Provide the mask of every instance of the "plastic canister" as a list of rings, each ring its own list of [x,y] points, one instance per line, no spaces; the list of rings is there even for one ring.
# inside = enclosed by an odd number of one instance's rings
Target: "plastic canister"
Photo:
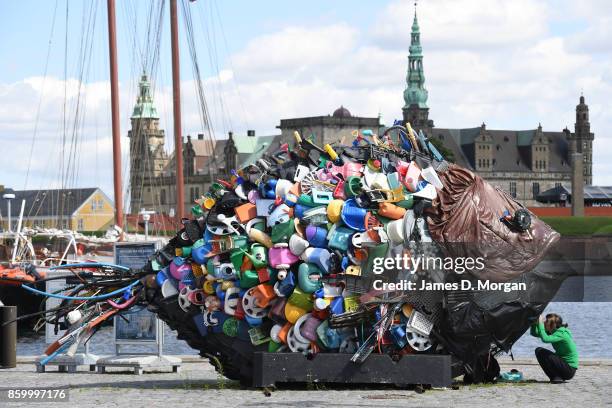
[[[355,295],[351,296],[344,296],[344,308],[345,312],[349,312],[356,311],[359,307],[359,296]]]
[[[292,253],[297,256],[300,256],[310,244],[308,241],[296,234],[294,234],[290,237],[289,242],[289,248]]]
[[[327,233],[328,233],[327,229],[323,227],[319,227],[312,225],[308,225],[306,228],[306,238],[309,242],[311,246],[321,248],[327,247]]]
[[[421,175],[423,178],[425,180],[436,188],[438,189],[442,189],[444,187],[435,170],[432,166],[429,166],[422,170]]]
[[[393,245],[398,245],[404,243],[404,232],[403,223],[404,223],[403,219],[399,219],[390,222],[387,224],[386,229],[387,234],[390,240]]]
[[[321,281],[322,273],[319,268],[315,265],[311,263],[301,263],[298,269],[298,281],[300,289],[306,293],[312,293],[318,290],[322,286]]]
[[[344,204],[341,214],[341,218],[345,225],[352,229],[360,231],[365,231],[365,221],[367,213],[367,210],[358,206],[355,199],[348,199]]]
[[[344,186],[344,190],[347,197],[353,197],[359,195],[363,190],[363,186],[361,178],[356,176],[349,176],[346,180]]]
[[[330,221],[331,222],[335,224],[339,221],[340,221],[341,217],[342,208],[344,204],[344,200],[338,199],[334,199],[328,204],[327,209],[327,216]]]
[[[294,183],[288,180],[284,179],[280,179],[276,182],[275,191],[276,196],[283,197],[290,191],[293,186]]]
[[[409,191],[413,192],[417,192],[418,183],[421,171],[415,162],[411,162],[408,168],[406,175],[404,179],[404,184],[408,189]]]
[[[337,227],[333,226],[336,227],[332,229],[329,234],[329,242],[328,246],[332,249],[337,249],[344,252],[348,250],[349,243],[351,236],[355,231],[345,227]]]
[[[388,202],[382,202],[379,206],[378,214],[384,217],[395,220],[402,219],[406,211],[407,210],[403,208]]]
[[[311,311],[313,308],[313,301],[310,294],[303,291],[300,287],[296,287],[293,292],[289,298],[288,303],[296,306],[306,311]]]
[[[289,323],[294,324],[295,324],[300,317],[307,313],[306,310],[303,309],[291,303],[287,302],[285,305],[285,318]]]

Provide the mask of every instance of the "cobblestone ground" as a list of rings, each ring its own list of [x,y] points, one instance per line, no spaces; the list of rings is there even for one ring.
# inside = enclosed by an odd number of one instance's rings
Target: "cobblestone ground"
[[[70,402],[36,404],[32,406],[124,407],[173,408],[181,406],[200,407],[264,406],[269,407],[413,407],[521,407],[525,406],[554,407],[598,407],[612,404],[612,361],[594,361],[581,366],[574,380],[564,384],[554,385],[549,383],[540,369],[533,361],[501,362],[503,372],[515,367],[523,371],[526,380],[522,383],[479,386],[467,386],[459,385],[459,389],[432,389],[420,394],[413,391],[394,388],[358,389],[307,384],[299,387],[277,389],[268,398],[262,391],[254,389],[241,389],[237,383],[220,378],[209,363],[199,362],[184,362],[180,373],[149,373],[139,376],[111,371],[105,374],[100,374],[83,371],[76,374],[59,373],[51,371],[38,375],[33,364],[20,364],[14,369],[0,370],[0,387],[70,387]],[[0,406],[9,408],[32,405],[26,403],[0,401]]]

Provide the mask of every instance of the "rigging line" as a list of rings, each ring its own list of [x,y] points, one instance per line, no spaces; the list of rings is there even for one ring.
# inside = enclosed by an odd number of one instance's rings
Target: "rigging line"
[[[151,167],[150,155],[148,152],[148,144],[141,135],[143,132],[143,123],[139,120],[137,123],[137,128],[133,129],[134,133],[130,146],[132,148],[132,152],[136,152],[146,150],[144,161],[144,167],[138,178],[135,174],[130,179],[130,191],[140,191],[138,203],[142,205],[144,197],[144,169],[147,169],[146,174],[150,176],[149,172]],[[143,67],[145,71],[150,73],[151,83],[153,84],[154,76],[156,71],[154,66],[159,59],[156,55],[158,51],[160,25],[158,24],[157,37],[151,37],[152,26],[151,22],[153,21],[151,16],[148,23],[145,50],[145,54],[143,57]],[[134,164],[136,159],[132,153],[130,158],[131,164]],[[150,15],[153,16],[153,5],[151,5],[151,9]],[[154,90],[154,84],[150,87]],[[150,62],[151,68],[147,67]],[[134,182],[138,183],[135,186]],[[150,185],[155,183],[148,183]],[[138,167],[141,168],[140,164]]]
[[[244,103],[244,99],[242,97],[235,70],[233,66],[231,55],[230,55],[228,43],[224,28],[223,27],[223,20],[221,17],[220,12],[217,1],[213,1],[212,3],[216,10],[217,20],[219,23],[221,34],[227,53],[227,58],[230,68],[232,72],[232,83],[234,84],[243,113],[243,124],[247,130],[251,127],[248,122],[248,117]]]
[[[151,72],[152,72],[152,89],[156,89],[155,87],[157,83],[157,76],[161,73],[160,64],[160,59],[161,41],[165,19],[165,0],[160,2],[157,24],[157,34],[154,46],[154,58],[152,62]],[[155,201],[158,209],[162,209],[161,196],[155,195]],[[158,184],[159,188],[156,190],[161,191],[161,186],[163,185],[162,178],[155,178],[155,180]],[[162,230],[166,231],[166,219],[162,215]],[[165,148],[166,147],[162,146],[162,155],[166,158]],[[162,172],[165,169],[161,169]]]
[[[35,118],[35,124],[31,142],[24,185],[24,190],[27,188],[35,143],[38,130],[41,108],[44,92],[47,76],[50,57],[50,53],[52,45],[58,5],[58,0],[56,0],[52,17],[52,21],[45,62],[43,79],[41,87],[40,95]]]
[[[133,152],[144,151],[145,153],[144,158],[138,158],[144,161],[143,166],[137,166],[142,170],[138,177],[134,176],[130,178],[130,188],[131,192],[138,191],[141,193],[137,195],[139,198],[138,203],[140,207],[144,202],[144,191],[145,177],[148,177],[148,186],[153,186],[153,190],[156,191],[157,177],[153,177],[153,173],[155,169],[155,162],[150,153],[150,149],[146,140],[143,129],[144,124],[141,120],[137,120],[137,127],[132,131],[134,132],[130,146]],[[162,27],[161,23],[162,19],[158,21],[156,36],[152,37],[150,32],[147,33],[146,55],[142,57],[152,62],[149,74],[151,86],[150,91],[154,92],[155,75],[158,67],[154,66],[159,60],[158,56],[160,42],[158,41]],[[137,158],[132,153],[131,163],[134,164]],[[159,198],[153,193],[153,201],[157,201],[159,206]],[[147,30],[153,31],[151,24]]]
[[[192,63],[192,69],[194,72],[194,81],[197,86],[196,88],[198,92],[201,119],[204,130],[208,130],[208,137],[213,147],[211,157],[210,155],[209,164],[212,160],[212,172],[208,171],[212,182],[214,172],[216,169],[216,158],[213,141],[214,137],[213,127],[210,118],[209,112],[204,93],[201,77],[194,37],[193,26],[190,9],[186,5],[184,0],[181,4],[185,20],[185,26]]]
[[[87,96],[84,90],[84,84],[87,80],[91,63],[93,44],[93,34],[95,30],[95,18],[98,7],[93,7],[91,2],[87,19],[87,11],[83,9],[82,26],[82,31],[84,34],[81,38],[78,66],[77,65],[78,76],[77,96],[70,143],[69,157],[66,169],[66,182],[67,186],[74,186],[78,170],[77,165],[79,156],[78,154],[81,144],[81,138],[79,138],[79,132],[84,125],[85,108]]]
[[[60,172],[61,188],[63,188],[63,166],[66,136],[66,118],[67,88],[68,43],[69,13],[69,0],[66,0],[65,15],[65,27],[64,50],[64,95],[63,108],[62,129],[63,127],[62,136],[62,149],[60,153]],[[61,218],[58,210],[58,227],[61,227]],[[59,209],[60,203],[59,195],[58,193],[56,208]]]
[[[203,22],[203,27],[205,27],[204,33],[207,41],[207,50],[210,66],[218,78],[220,77],[218,63],[215,62],[217,58],[216,43],[214,36],[214,24],[211,13],[210,22],[208,19],[208,14],[204,12],[204,14],[199,8],[200,16]],[[212,87],[217,91],[213,93],[213,98],[218,100],[220,109],[221,120],[223,127],[223,134],[232,129],[231,122],[228,127],[227,115],[224,109],[224,106],[220,81],[218,81],[212,81]],[[213,109],[217,112],[217,106],[213,104]]]
[[[212,3],[209,3],[210,15],[211,26],[212,40],[212,50],[214,57],[212,62],[211,60],[211,65],[213,65],[216,72],[218,79],[218,98],[221,109],[222,116],[224,123],[227,127],[226,121],[229,122],[229,130],[233,129],[232,117],[226,113],[226,105],[223,96],[223,85],[221,81],[220,75],[219,60],[219,56],[217,42],[217,31],[215,27],[215,20],[213,14]],[[224,133],[228,132],[226,130]]]
[[[78,172],[80,168],[80,162],[83,145],[82,137],[85,126],[85,120],[87,109],[87,90],[84,91],[82,106],[77,133],[77,123],[75,122],[75,132],[74,137],[76,144],[74,148],[73,166],[72,173],[72,180],[70,185],[76,186],[76,181],[78,177]],[[84,73],[81,79],[81,84],[88,82],[92,64],[94,37],[97,18],[98,2],[94,2],[93,10],[90,10],[89,27],[87,36],[88,38],[85,43],[85,49],[83,54],[83,58],[85,62]],[[84,88],[82,84],[80,88]]]

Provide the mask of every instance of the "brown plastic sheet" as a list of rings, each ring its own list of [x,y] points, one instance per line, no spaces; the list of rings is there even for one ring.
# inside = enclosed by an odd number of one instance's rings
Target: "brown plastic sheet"
[[[524,208],[502,190],[491,185],[473,172],[459,166],[452,164],[446,172],[438,173],[445,188],[438,191],[438,195],[426,212],[431,237],[451,256],[457,257],[461,256],[484,257],[485,269],[470,271],[477,279],[505,282],[533,269],[542,259],[546,253],[559,239],[560,235],[531,212],[531,228],[526,232],[515,231],[499,220],[507,209],[512,215],[518,208]]]

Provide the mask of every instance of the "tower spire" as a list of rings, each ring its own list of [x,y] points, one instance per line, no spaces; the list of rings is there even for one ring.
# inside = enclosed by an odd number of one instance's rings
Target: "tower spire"
[[[406,80],[406,87],[403,95],[405,104],[403,108],[405,121],[410,121],[412,125],[420,128],[429,126],[427,101],[428,97],[428,92],[424,86],[425,80],[423,65],[423,58],[422,47],[420,41],[420,29],[418,21],[416,2],[415,3],[414,17],[411,29],[411,43],[409,48],[408,65]]]

